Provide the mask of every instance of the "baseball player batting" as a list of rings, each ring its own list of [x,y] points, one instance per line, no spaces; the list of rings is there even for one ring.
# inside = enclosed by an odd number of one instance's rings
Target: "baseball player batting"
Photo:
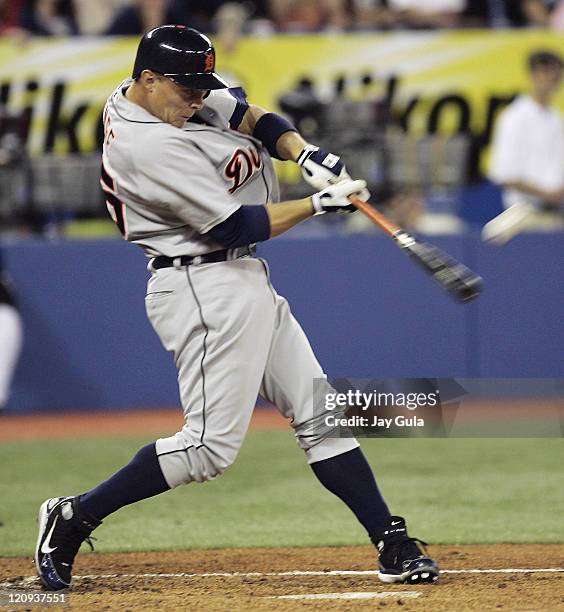
[[[101,181],[109,210],[125,239],[142,247],[147,255],[150,275],[145,301],[148,317],[165,348],[174,355],[185,421],[182,431],[141,448],[129,464],[92,490],[76,496],[53,497],[41,504],[35,561],[39,577],[48,590],[66,589],[71,583],[73,562],[81,544],[106,517],[124,506],[192,482],[205,482],[222,474],[234,462],[245,436],[258,395],[273,403],[292,424],[297,441],[318,480],[352,510],[379,551],[380,580],[392,583],[434,582],[438,577],[438,565],[426,555],[418,540],[408,536],[404,518],[391,515],[355,438],[329,438],[326,430],[315,433],[310,423],[313,412],[312,379],[327,379],[301,327],[293,317],[288,304],[272,287],[266,262],[254,256],[256,243],[276,236],[314,215],[354,210],[348,196],[369,197],[364,180],[351,180],[340,158],[306,143],[287,119],[248,103],[241,88],[231,88],[215,71],[215,51],[209,39],[189,27],[166,25],[148,32],[140,42],[131,79],[122,82],[108,99],[104,113],[105,135]],[[317,193],[305,199],[281,202],[271,158],[296,161]]]

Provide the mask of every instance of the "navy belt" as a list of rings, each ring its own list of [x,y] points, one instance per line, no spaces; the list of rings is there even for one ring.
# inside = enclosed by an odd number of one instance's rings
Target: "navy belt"
[[[235,260],[236,259],[247,256],[254,256],[256,249],[254,245],[239,248],[222,250],[196,256],[190,256],[186,255],[177,257],[158,256],[153,259],[151,263],[153,269],[158,269],[170,267],[178,267]]]

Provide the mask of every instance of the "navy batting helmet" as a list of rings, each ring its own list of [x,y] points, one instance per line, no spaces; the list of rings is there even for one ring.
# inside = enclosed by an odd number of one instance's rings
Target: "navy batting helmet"
[[[191,89],[208,90],[225,88],[229,86],[215,71],[215,50],[210,40],[204,35],[194,29],[179,25],[163,25],[150,31],[143,36],[138,48],[132,76],[137,79],[144,69],[149,69],[169,78],[180,85]]]

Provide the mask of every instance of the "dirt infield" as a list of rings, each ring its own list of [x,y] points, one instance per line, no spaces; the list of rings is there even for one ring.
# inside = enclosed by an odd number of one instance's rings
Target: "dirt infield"
[[[42,439],[55,439],[93,437],[114,437],[143,435],[168,436],[180,429],[184,423],[181,407],[176,408],[86,412],[38,413],[24,415],[10,414],[0,415],[0,442]],[[564,406],[564,399],[518,400],[505,401],[495,400],[466,402],[464,414],[467,421],[487,422],[497,416],[503,415],[503,419],[517,422],[530,420],[533,413],[536,422],[545,420],[556,430],[560,431]],[[280,429],[290,430],[290,422],[282,417],[275,407],[263,405],[255,409],[251,423],[251,430]]]
[[[106,412],[76,412],[2,416],[0,423],[0,442],[42,439],[64,439],[88,437],[116,437],[142,435],[168,435],[179,430],[183,424],[182,410],[178,408],[165,409],[129,410],[121,412],[114,411]],[[283,418],[276,409],[258,408],[254,412],[251,424],[253,430],[270,429],[290,429],[290,423]]]
[[[464,546],[435,546],[429,550],[439,561],[444,572],[438,584],[430,585],[385,585],[375,577],[375,549],[368,547],[277,549],[242,549],[116,554],[83,553],[77,558],[75,569],[76,579],[70,595],[71,608],[83,610],[170,610],[189,609],[202,610],[389,609],[419,612],[477,610],[541,611],[564,609],[564,570],[553,571],[564,566],[564,549],[558,545],[468,545]],[[1,591],[41,592],[29,558],[0,558]],[[310,598],[314,594],[331,598]]]

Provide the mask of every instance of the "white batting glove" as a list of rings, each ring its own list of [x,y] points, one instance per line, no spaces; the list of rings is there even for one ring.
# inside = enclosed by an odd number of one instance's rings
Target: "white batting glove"
[[[300,166],[304,180],[317,189],[321,190],[345,180],[352,180],[344,164],[338,156],[327,152],[314,145],[306,145],[298,157],[297,162]],[[366,201],[370,198],[370,192],[365,188],[359,195],[360,198]]]
[[[317,189],[323,189],[344,179],[351,179],[343,163],[338,156],[323,150],[316,146],[312,145],[306,145],[296,160],[301,169],[304,180]]]
[[[312,195],[311,197],[314,210],[316,215],[328,212],[349,213],[357,210],[351,203],[349,199],[350,195],[360,195],[366,188],[366,181],[360,180],[345,179],[340,182]]]

